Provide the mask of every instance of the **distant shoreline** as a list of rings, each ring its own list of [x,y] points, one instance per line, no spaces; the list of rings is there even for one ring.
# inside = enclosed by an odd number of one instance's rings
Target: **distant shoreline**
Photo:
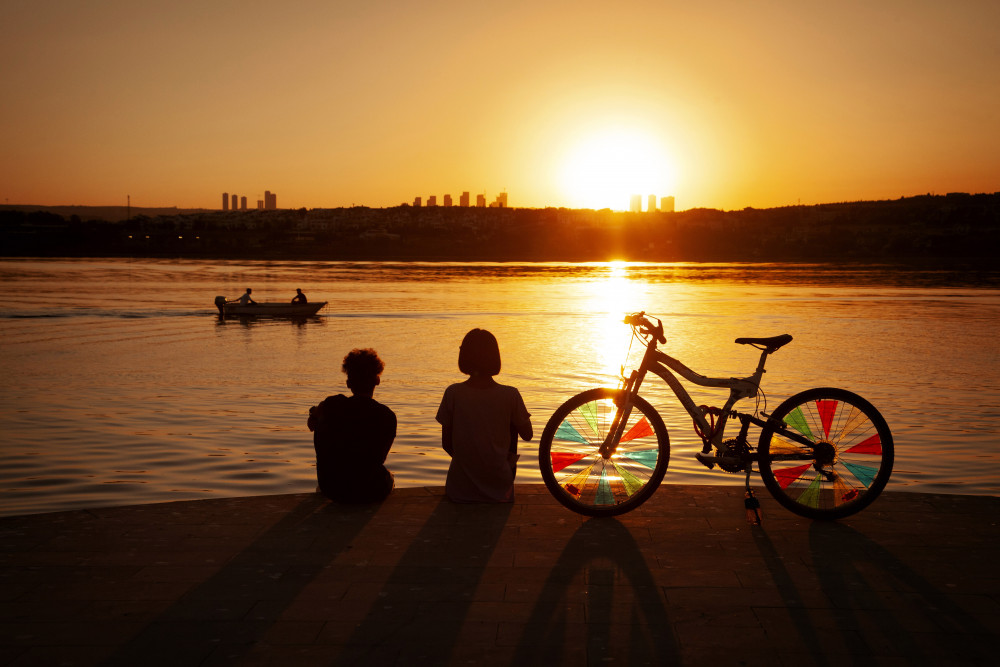
[[[859,202],[731,211],[698,209],[676,212],[628,213],[607,210],[417,207],[225,211],[168,208],[0,206],[0,255],[8,257],[114,257],[334,261],[456,261],[542,262],[546,261],[759,262],[875,263],[991,269],[1000,255],[1000,194],[954,194],[874,202]]]

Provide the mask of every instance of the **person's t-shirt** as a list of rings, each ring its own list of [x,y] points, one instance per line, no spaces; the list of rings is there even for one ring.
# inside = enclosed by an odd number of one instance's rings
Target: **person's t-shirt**
[[[392,489],[392,478],[384,463],[395,436],[397,424],[396,417],[392,410],[371,398],[355,396],[334,395],[327,398],[319,404],[309,424],[314,428],[314,443],[318,483],[323,494],[332,499],[344,502],[372,502],[384,499]]]
[[[530,417],[519,391],[514,387],[496,384],[489,387],[474,387],[465,382],[451,385],[446,389],[436,417],[438,423],[451,426],[453,451],[446,482],[446,493],[451,500],[458,502],[513,502],[513,487],[516,465],[516,446],[517,432],[530,427]]]

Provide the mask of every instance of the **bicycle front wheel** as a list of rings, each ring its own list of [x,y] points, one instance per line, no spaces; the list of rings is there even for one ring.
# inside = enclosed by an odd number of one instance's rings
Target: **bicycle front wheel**
[[[615,452],[605,459],[599,451],[610,429],[617,410],[614,399],[622,393],[619,389],[601,388],[587,391],[573,397],[556,410],[544,429],[539,446],[539,460],[542,477],[548,489],[558,501],[571,510],[590,516],[609,516],[622,514],[639,506],[651,496],[661,482],[669,461],[669,442],[666,428],[657,412],[643,398],[635,397],[632,410]]]
[[[830,388],[818,388],[805,391],[786,400],[771,414],[772,420],[784,423],[788,433],[808,439],[810,445],[791,439],[772,427],[763,429],[758,447],[760,473],[765,486],[779,503],[796,514],[814,519],[838,519],[854,514],[872,503],[887,484],[893,465],[894,451],[892,435],[883,417],[868,401],[849,391]]]

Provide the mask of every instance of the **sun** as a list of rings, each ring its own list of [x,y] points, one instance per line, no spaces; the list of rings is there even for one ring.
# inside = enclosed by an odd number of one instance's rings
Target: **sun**
[[[614,128],[591,134],[568,150],[561,166],[561,188],[570,205],[575,208],[628,210],[632,195],[642,195],[642,210],[646,210],[648,195],[655,195],[658,201],[661,196],[674,196],[678,170],[669,157],[669,153],[655,134],[632,128]]]

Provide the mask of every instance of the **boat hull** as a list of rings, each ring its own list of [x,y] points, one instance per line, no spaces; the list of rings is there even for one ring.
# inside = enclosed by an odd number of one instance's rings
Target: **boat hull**
[[[324,301],[301,304],[259,302],[255,304],[242,305],[238,303],[217,304],[221,315],[225,317],[306,317],[316,315],[319,310],[328,303]]]

